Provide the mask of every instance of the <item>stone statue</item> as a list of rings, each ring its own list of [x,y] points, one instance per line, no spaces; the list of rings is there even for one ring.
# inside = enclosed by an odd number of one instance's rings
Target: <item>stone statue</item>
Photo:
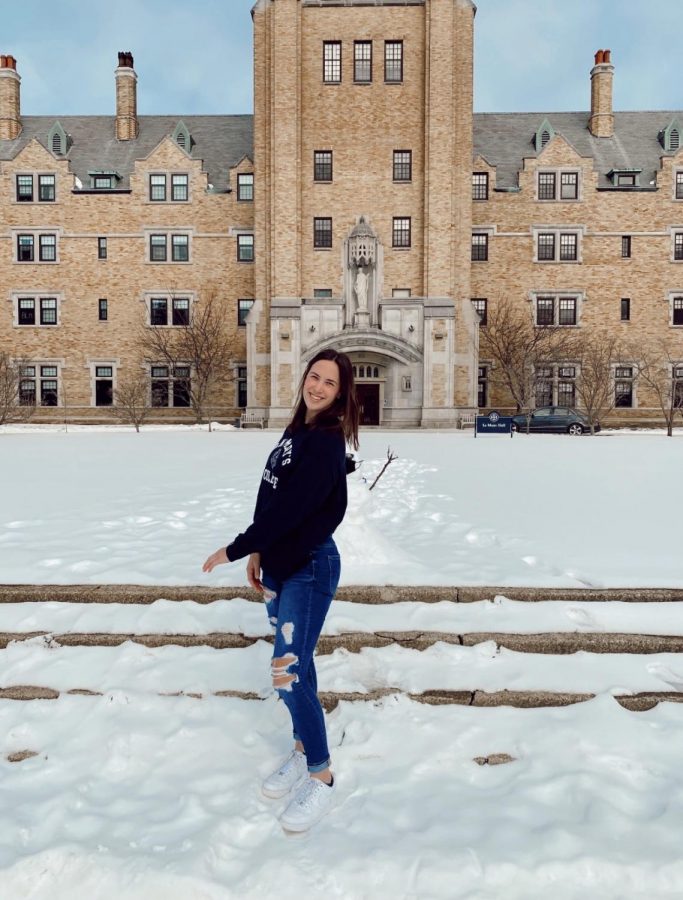
[[[361,267],[357,271],[354,287],[357,298],[358,308],[359,311],[366,311],[367,307],[367,303],[368,283],[369,279]]]

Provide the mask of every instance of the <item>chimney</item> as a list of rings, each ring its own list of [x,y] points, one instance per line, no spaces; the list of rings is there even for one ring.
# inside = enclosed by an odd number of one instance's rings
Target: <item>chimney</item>
[[[116,140],[128,140],[135,139],[138,135],[137,106],[137,76],[134,70],[132,52],[118,52],[118,66],[115,71],[116,85]]]
[[[21,130],[20,109],[20,77],[16,70],[16,59],[10,55],[0,55],[0,140],[14,140],[19,134]]]
[[[595,137],[612,137],[614,132],[614,118],[612,104],[612,91],[614,67],[610,62],[611,50],[598,50],[595,55],[595,64],[591,72],[591,114],[589,122],[589,130]]]

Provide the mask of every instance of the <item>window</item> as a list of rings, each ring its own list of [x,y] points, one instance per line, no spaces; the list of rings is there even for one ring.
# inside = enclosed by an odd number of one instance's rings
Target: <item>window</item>
[[[542,233],[538,235],[538,260],[549,260],[553,261],[555,258],[555,233]]]
[[[410,248],[411,244],[411,217],[393,217],[392,242],[393,248]]]
[[[408,150],[393,150],[393,180],[397,182],[410,182],[412,178],[412,151]]]
[[[341,42],[337,41],[325,41],[323,44],[323,83],[341,83]]]
[[[189,262],[189,239],[188,235],[180,234],[174,234],[171,236],[172,256],[172,261],[177,262]]]
[[[683,296],[677,296],[673,298],[672,307],[672,325],[683,325]]]
[[[573,366],[559,366],[558,371],[557,394],[557,404],[561,406],[570,407],[574,407],[576,403],[576,387],[575,383],[576,373],[576,368]]]
[[[238,326],[245,326],[247,317],[254,303],[254,299],[238,299]]]
[[[167,236],[164,234],[152,234],[150,237],[150,261],[156,262],[165,261],[167,260]]]
[[[246,261],[250,262],[254,260],[254,238],[253,234],[241,234],[237,236],[237,257],[238,261]]]
[[[237,406],[243,408],[247,406],[247,366],[237,366]]]
[[[484,233],[475,234],[472,235],[471,244],[471,259],[474,261],[488,261],[488,234]]]
[[[237,201],[253,201],[254,197],[254,177],[253,173],[239,173],[237,176]]]
[[[478,407],[483,408],[488,406],[488,366],[478,366]]]
[[[17,301],[17,314],[16,321],[19,326],[58,326],[58,299],[54,297],[36,297],[18,296]]]
[[[553,172],[542,172],[538,174],[538,200],[555,200],[556,194],[556,174]]]
[[[633,406],[633,367],[629,366],[617,366],[615,369],[615,407],[629,408]]]
[[[150,308],[150,324],[153,326],[164,326],[168,324],[168,300],[165,298],[152,298]]]
[[[313,292],[313,299],[331,299],[333,295],[332,289],[326,288],[315,288]]]
[[[95,366],[95,406],[109,406],[113,405],[113,367],[109,366]]]
[[[189,182],[187,174],[173,174],[171,179],[172,189],[172,200],[176,202],[187,202],[189,197],[189,192],[188,188]]]
[[[538,367],[535,372],[535,404],[537,408],[551,406],[553,401],[553,367]]]
[[[617,186],[633,187],[637,185],[637,179],[635,174],[629,173],[625,174],[617,173]]]
[[[579,238],[579,232],[563,232],[555,231],[540,232],[536,233],[536,262],[578,262]]]
[[[620,302],[620,315],[621,321],[630,321],[630,298],[622,298]]]
[[[42,202],[55,202],[55,176],[52,174],[46,174],[44,175],[39,175],[39,200]]]
[[[402,391],[407,392],[412,392],[412,377],[409,375],[405,376],[402,376]]]
[[[34,198],[33,195],[33,175],[16,175],[16,196],[17,202],[32,202]]]
[[[487,298],[476,298],[471,301],[473,306],[479,317],[479,323],[480,327],[485,327],[487,323]]]
[[[558,325],[576,325],[576,298],[568,298],[564,297],[559,299],[559,312]]]
[[[33,234],[17,234],[17,262],[31,262],[36,261],[35,247],[38,243],[38,261],[43,262],[56,262],[56,255],[57,245],[56,234],[52,233],[39,233],[37,236]]]
[[[632,243],[630,235],[623,235],[621,241],[621,258],[631,258],[631,245]]]
[[[36,405],[37,392],[39,389],[40,406],[58,406],[58,370],[56,366],[46,365],[39,366],[35,365],[27,365],[20,368],[19,399],[20,405]]]
[[[191,390],[190,366],[177,366],[173,368],[166,366],[152,366],[150,371],[151,377],[151,395],[152,407],[158,408],[171,406],[176,407],[189,407]]]
[[[52,234],[39,234],[39,260],[42,262],[52,262],[56,261],[56,235]]]
[[[577,235],[574,233],[560,233],[560,261],[575,261],[577,258]]]
[[[573,326],[578,324],[578,298],[574,296],[537,296],[536,301],[536,326]]]
[[[94,175],[92,183],[94,190],[109,190],[113,187],[112,180],[112,176],[108,175]]]
[[[31,234],[21,234],[17,236],[17,257],[18,261],[23,262],[34,261],[34,236]]]
[[[683,260],[683,232],[676,232],[674,235],[674,260]]]
[[[488,200],[488,173],[476,172],[472,174],[472,200]]]
[[[571,200],[578,199],[578,172],[563,172],[560,176],[560,199]]]
[[[333,179],[333,153],[329,150],[319,150],[314,152],[314,181],[321,182],[331,182]]]
[[[550,326],[554,325],[555,305],[555,297],[539,297],[537,300],[537,315],[536,324],[540,326]]]
[[[392,288],[392,298],[407,298],[411,297],[411,288]]]
[[[372,41],[354,41],[354,82],[359,83],[370,83],[372,80]]]
[[[177,326],[189,326],[190,322],[190,303],[189,298],[172,298],[172,325]]]
[[[683,407],[683,367],[679,366],[674,366],[672,370],[673,394],[673,402],[674,408],[681,410]]]
[[[166,200],[166,174],[150,174],[150,200],[157,202]]]
[[[683,171],[676,172],[675,191],[675,199],[683,199]]]
[[[98,260],[107,260],[107,237],[98,237]]]
[[[98,302],[99,321],[108,321],[108,302],[106,298],[100,298]]]
[[[316,217],[314,220],[314,248],[332,248],[332,219],[328,217]]]
[[[385,41],[385,83],[401,83],[403,80],[403,41]]]

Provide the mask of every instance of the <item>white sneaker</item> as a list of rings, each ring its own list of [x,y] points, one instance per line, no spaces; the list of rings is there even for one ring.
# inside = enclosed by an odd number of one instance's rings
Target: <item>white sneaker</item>
[[[332,805],[336,784],[328,785],[318,779],[309,777],[299,789],[297,793],[280,817],[280,822],[286,830],[296,832],[306,831],[326,814]]]
[[[292,789],[299,786],[308,776],[306,757],[301,751],[294,750],[281,766],[262,782],[262,792],[267,798],[277,799],[283,797]]]

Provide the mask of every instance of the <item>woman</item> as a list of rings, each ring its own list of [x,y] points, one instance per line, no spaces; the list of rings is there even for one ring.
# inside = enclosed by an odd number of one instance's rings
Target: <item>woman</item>
[[[250,585],[263,593],[275,638],[271,671],[275,689],[288,708],[293,722],[295,748],[283,764],[262,783],[264,796],[279,799],[295,788],[299,789],[279,819],[288,831],[305,831],[329,810],[334,792],[323,710],[319,701],[313,654],[340,577],[340,559],[332,534],[344,517],[347,503],[346,476],[346,443],[358,449],[358,413],[351,362],[346,354],[330,349],[319,352],[306,367],[291,421],[268,460],[260,483],[253,523],[226,548],[220,548],[204,562],[203,572],[211,572],[215,566],[248,556],[247,575]]]

